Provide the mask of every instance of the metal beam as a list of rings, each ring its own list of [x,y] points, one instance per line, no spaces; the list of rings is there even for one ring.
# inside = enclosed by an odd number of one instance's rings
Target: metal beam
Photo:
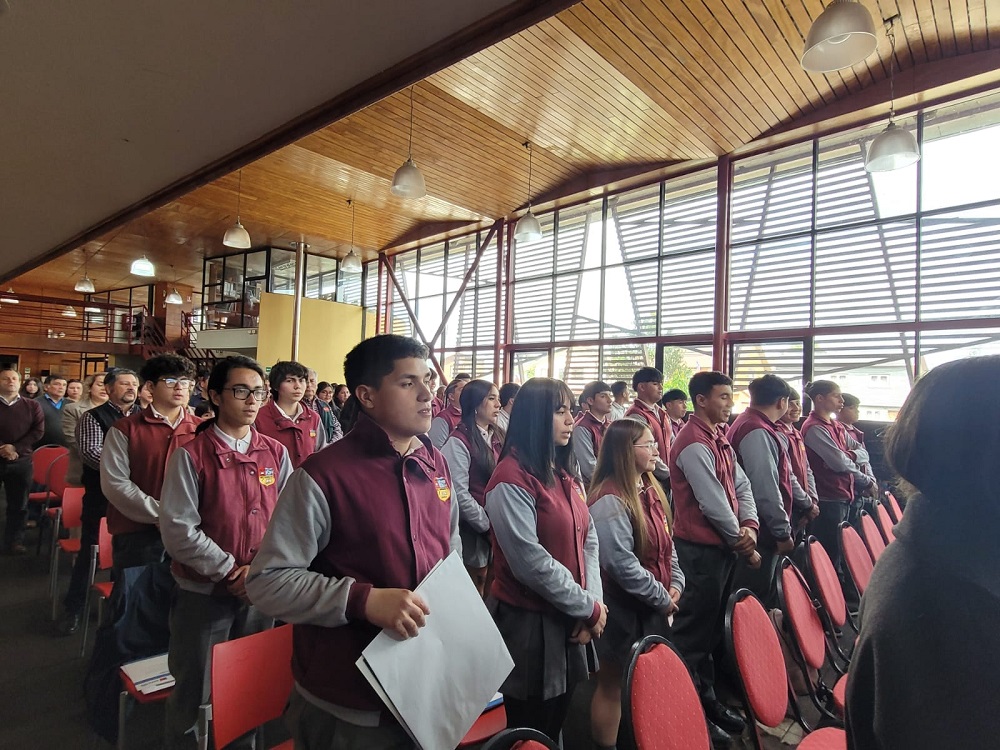
[[[726,361],[726,351],[729,305],[730,233],[732,162],[730,156],[725,155],[719,158],[717,181],[717,214],[714,315],[712,340],[713,344],[713,368],[718,371],[725,371]]]
[[[429,357],[442,382],[446,379],[444,371],[434,353],[433,348],[428,342],[420,326],[413,309],[407,297],[392,268],[388,258],[385,253],[379,253],[379,260],[396,290],[413,324],[414,330],[418,338],[424,345],[428,347]]]

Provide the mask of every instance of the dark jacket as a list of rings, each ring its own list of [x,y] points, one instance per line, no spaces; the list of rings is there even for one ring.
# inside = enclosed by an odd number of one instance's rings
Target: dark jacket
[[[41,394],[35,401],[41,408],[45,424],[43,435],[35,445],[36,448],[45,445],[51,444],[65,446],[66,440],[62,427],[62,411],[54,405],[45,395]],[[63,400],[63,404],[69,403]]]

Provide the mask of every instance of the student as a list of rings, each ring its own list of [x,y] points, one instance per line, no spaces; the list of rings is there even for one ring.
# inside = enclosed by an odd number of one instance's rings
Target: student
[[[169,669],[176,682],[166,704],[166,748],[197,748],[198,707],[209,700],[209,682],[212,648],[215,644],[270,628],[274,622],[250,603],[245,587],[246,575],[263,536],[279,494],[292,470],[287,451],[280,443],[250,428],[260,405],[267,397],[261,366],[248,357],[230,356],[216,364],[209,377],[206,394],[216,407],[217,417],[200,425],[195,438],[172,454],[163,483],[159,518],[163,542],[172,559],[171,569],[178,584],[170,611]],[[253,747],[248,737],[227,747]]]
[[[860,400],[852,394],[842,393],[844,405],[838,415],[838,421],[844,425],[847,434],[868,453],[864,438],[864,432],[857,428],[856,424],[859,420],[859,414]],[[877,481],[869,460],[858,463],[861,470],[873,480]],[[856,500],[859,497],[856,492]]]
[[[440,412],[444,409],[444,403],[436,394],[438,383],[438,374],[434,369],[430,369],[431,377],[429,386],[431,390],[435,395],[432,401],[432,416],[437,417]]]
[[[480,594],[485,594],[491,557],[490,524],[484,507],[485,490],[500,454],[506,435],[496,424],[499,411],[499,392],[495,385],[482,380],[473,380],[465,385],[460,398],[462,418],[445,444],[442,452],[448,463],[460,513],[460,530],[464,562]]]
[[[744,727],[743,719],[719,701],[714,691],[715,671],[713,654],[722,642],[725,609],[736,558],[741,557],[749,564],[760,564],[755,550],[758,525],[756,508],[750,485],[731,446],[718,427],[727,422],[732,408],[732,380],[721,372],[707,371],[695,374],[688,383],[694,412],[672,446],[670,453],[670,473],[675,512],[674,539],[680,565],[685,575],[685,588],[673,626],[674,642],[690,668],[709,722],[710,735],[715,743],[729,743],[727,733],[740,734]]]
[[[680,389],[672,389],[664,393],[660,401],[660,405],[666,413],[671,425],[672,438],[676,438],[677,434],[684,425],[687,412],[687,404],[688,398],[686,393]]]
[[[775,425],[788,456],[792,472],[794,500],[792,518],[792,526],[796,533],[802,530],[807,523],[818,516],[819,508],[814,475],[810,467],[804,442],[801,434],[795,425],[801,416],[801,396],[794,388],[789,387],[789,405],[786,412]]]
[[[601,446],[601,442],[610,422],[609,416],[613,402],[613,395],[609,384],[599,381],[592,381],[585,386],[581,395],[580,404],[583,410],[575,422],[573,441],[573,449],[585,487],[589,487],[597,461],[597,456]]]
[[[328,435],[321,422],[320,415],[314,410],[304,407],[302,403],[309,374],[307,368],[295,361],[280,361],[273,366],[268,375],[271,399],[262,405],[258,404],[255,409],[256,417],[255,427],[260,433],[277,440],[286,448],[293,466],[297,468],[312,454],[324,448],[328,443]]]
[[[0,367],[0,482],[3,486],[6,504],[6,522],[3,549],[4,554],[25,555],[27,550],[23,542],[24,527],[33,468],[32,447],[44,432],[44,417],[40,405],[30,398],[19,395],[20,375],[12,366]]]
[[[292,476],[278,503],[246,584],[251,600],[270,616],[294,624],[293,690],[286,716],[297,750],[385,749],[414,747],[355,664],[363,650],[384,627],[402,638],[416,636],[430,610],[413,589],[443,557],[460,548],[459,513],[445,459],[425,437],[432,419],[426,347],[411,338],[385,334],[362,341],[346,356],[343,370],[352,395],[344,410],[358,413],[352,431],[322,454],[309,458]]]
[[[629,407],[628,398],[628,384],[624,381],[616,381],[611,387],[614,400],[611,411],[610,418],[613,422],[624,417]]]
[[[993,393],[1000,378],[1000,356],[964,358],[935,367],[917,381],[888,432],[885,448],[888,463],[903,482],[908,495],[905,517],[896,528],[896,539],[879,559],[864,596],[859,637],[852,658],[846,698],[847,747],[857,750],[911,750],[915,748],[995,748],[1000,731],[996,677],[1000,668],[1000,651],[995,644],[1000,621],[1000,547],[996,542],[1000,523],[1000,493],[993,468],[1000,451],[1000,409]]]
[[[636,394],[634,402],[626,412],[625,416],[639,419],[649,426],[658,447],[659,461],[654,475],[662,482],[669,482],[668,458],[673,434],[667,415],[658,404],[663,392],[662,383],[664,378],[658,369],[651,367],[642,367],[633,374],[632,387]]]
[[[511,382],[503,384],[499,391],[500,410],[497,417],[497,423],[498,427],[506,432],[509,426],[510,414],[513,408],[517,394],[520,389],[520,385]]]
[[[556,739],[565,720],[574,686],[589,677],[588,643],[603,632],[608,614],[602,596],[597,536],[577,474],[571,443],[573,431],[572,394],[562,381],[533,377],[519,391],[503,453],[486,490],[486,506],[493,531],[494,581],[487,603],[514,661],[514,669],[502,686],[509,727],[532,727]]]
[[[443,401],[445,407],[433,419],[428,435],[434,447],[440,450],[461,419],[460,397],[463,389],[472,378],[459,375],[450,382],[445,390]]]
[[[805,391],[813,403],[813,409],[801,428],[810,466],[815,478],[820,510],[819,515],[812,521],[810,531],[825,548],[842,581],[840,533],[839,526],[846,518],[856,490],[865,496],[875,492],[875,482],[862,472],[858,464],[868,460],[867,453],[846,432],[844,425],[833,418],[843,407],[843,400],[839,386],[834,381],[820,380],[805,385]]]
[[[768,374],[749,382],[750,404],[734,421],[726,437],[736,451],[740,465],[749,479],[760,525],[757,547],[762,562],[759,568],[739,567],[732,588],[746,587],[755,593],[769,609],[778,606],[775,573],[780,556],[790,554],[795,548],[791,518],[795,494],[790,460],[775,423],[786,413],[790,390],[788,384],[778,376]]]
[[[634,643],[647,635],[670,636],[669,617],[675,612],[684,588],[684,579],[670,535],[670,510],[662,488],[652,474],[658,456],[650,430],[636,420],[619,420],[609,426],[601,446],[588,502],[598,538],[604,599],[610,611],[607,627],[596,645],[600,663],[591,709],[592,737],[598,750],[615,747],[620,724],[622,674]]]

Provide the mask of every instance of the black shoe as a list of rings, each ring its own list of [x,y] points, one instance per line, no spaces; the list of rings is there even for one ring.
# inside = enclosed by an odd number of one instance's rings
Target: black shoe
[[[706,716],[711,724],[713,723],[730,734],[741,734],[745,727],[745,722],[741,715],[730,709],[717,700],[704,703]]]
[[[66,612],[63,616],[57,626],[57,634],[64,637],[73,635],[79,630],[81,622],[81,615],[78,613],[70,613]]]
[[[13,542],[6,545],[4,549],[4,554],[11,556],[22,556],[27,554],[27,549],[25,545],[19,542]]]
[[[710,738],[713,748],[730,748],[732,745],[732,736],[710,720],[707,724]]]

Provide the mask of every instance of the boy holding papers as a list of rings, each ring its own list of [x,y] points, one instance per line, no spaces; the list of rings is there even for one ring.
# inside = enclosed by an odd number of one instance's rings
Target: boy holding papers
[[[352,430],[340,441],[307,459],[287,482],[246,582],[250,599],[266,614],[294,624],[293,672],[296,684],[286,716],[298,750],[410,748],[413,744],[355,665],[363,650],[384,627],[404,638],[416,636],[430,610],[413,589],[450,550],[461,550],[458,510],[445,460],[425,436],[433,419],[427,347],[408,337],[383,335],[363,341],[345,357],[345,376],[351,395],[343,411],[358,414]]]

